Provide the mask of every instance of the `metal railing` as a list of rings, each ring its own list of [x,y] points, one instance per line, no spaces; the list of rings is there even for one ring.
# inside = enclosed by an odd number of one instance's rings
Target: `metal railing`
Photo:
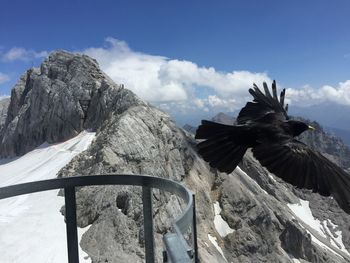
[[[142,187],[142,195],[144,226],[145,249],[146,261],[148,263],[155,262],[154,241],[153,216],[152,199],[152,188],[156,188],[162,190],[175,194],[184,200],[186,207],[180,216],[176,219],[172,225],[172,231],[163,236],[165,248],[163,255],[163,262],[198,262],[198,255],[197,236],[195,206],[195,201],[194,196],[187,188],[176,182],[168,179],[142,175],[134,175],[119,174],[115,175],[102,175],[84,176],[61,178],[26,183],[8,186],[0,188],[0,200],[20,195],[56,189],[64,189],[66,218],[67,243],[68,251],[68,263],[79,263],[77,226],[76,213],[76,201],[75,188],[79,187],[97,185],[133,185]],[[185,235],[191,230],[191,244],[185,240]]]

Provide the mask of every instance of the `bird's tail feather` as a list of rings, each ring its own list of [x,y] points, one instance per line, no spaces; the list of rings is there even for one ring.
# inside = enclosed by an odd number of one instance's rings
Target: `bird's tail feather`
[[[199,154],[202,156],[205,161],[209,162],[210,166],[216,168],[221,172],[231,173],[236,167],[242,159],[248,147],[240,144],[238,140],[242,131],[242,127],[237,126],[233,126],[221,124],[209,121],[202,121],[202,125],[200,125],[196,133],[196,139],[208,139],[205,141],[201,142],[197,145]]]
[[[231,132],[235,132],[233,131],[236,130],[236,126],[222,124],[210,121],[204,120],[202,120],[202,124],[197,129],[195,138],[198,139],[208,139],[212,137],[220,137],[221,135],[228,134]]]

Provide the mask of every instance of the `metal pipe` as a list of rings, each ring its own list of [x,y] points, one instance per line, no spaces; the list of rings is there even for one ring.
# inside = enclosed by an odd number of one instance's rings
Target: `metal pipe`
[[[154,249],[154,244],[153,217],[152,196],[152,189],[151,187],[143,186],[142,189],[143,214],[144,226],[144,237],[145,245],[146,259],[146,263],[151,263],[155,262]]]
[[[196,213],[196,209],[195,194],[192,194],[193,206],[193,227],[192,225],[193,240],[194,258],[194,262],[197,263],[199,262],[198,253],[197,233]]]
[[[77,230],[76,209],[76,204],[75,187],[67,187],[64,189],[65,199],[65,209],[67,238],[67,242],[68,260],[69,263],[79,263],[78,240]]]
[[[144,221],[144,229],[146,253],[146,258],[147,262],[154,262],[155,257],[154,248],[153,222],[152,205],[152,188],[164,190],[176,195],[183,199],[187,205],[183,212],[174,220],[173,229],[177,236],[176,243],[180,242],[183,250],[187,252],[192,250],[184,238],[183,234],[187,232],[189,228],[195,224],[195,210],[193,207],[193,197],[189,190],[179,183],[168,179],[142,175],[118,174],[108,174],[104,175],[81,176],[61,178],[32,182],[15,185],[0,187],[0,200],[20,195],[56,189],[65,189],[65,201],[67,229],[67,238],[69,263],[78,263],[78,242],[77,235],[75,187],[80,187],[94,185],[137,185],[143,187]],[[194,253],[198,253],[198,249],[193,247]],[[194,237],[198,236],[195,229]],[[178,244],[173,245],[178,247]],[[195,242],[193,245],[197,246]]]

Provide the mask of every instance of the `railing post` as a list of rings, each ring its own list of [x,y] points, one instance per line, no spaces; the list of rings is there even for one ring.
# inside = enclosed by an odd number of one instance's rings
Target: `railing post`
[[[154,249],[154,239],[153,222],[153,218],[152,197],[152,189],[151,187],[143,186],[142,189],[143,212],[144,224],[144,233],[145,247],[146,259],[146,263],[151,263],[155,262]]]
[[[65,200],[65,209],[67,238],[67,242],[68,260],[69,263],[79,263],[78,240],[77,231],[76,208],[76,202],[75,187],[66,187],[64,188]]]
[[[192,230],[193,240],[194,258],[194,262],[197,263],[199,262],[198,253],[197,235],[197,230],[196,213],[196,209],[195,194],[192,194],[193,204],[193,223]]]

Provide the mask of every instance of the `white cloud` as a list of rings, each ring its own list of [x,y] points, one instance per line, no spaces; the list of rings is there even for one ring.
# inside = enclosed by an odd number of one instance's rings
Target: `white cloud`
[[[229,73],[216,71],[213,67],[200,67],[194,63],[189,61],[169,60],[162,65],[159,71],[159,79],[164,83],[171,81],[175,81],[182,84],[184,88],[197,87],[199,86],[211,88],[221,96],[246,96],[248,88],[252,87],[252,83],[262,83],[263,81],[272,82],[266,73],[254,73],[247,71],[234,71]]]
[[[83,51],[98,61],[102,69],[116,82],[125,84],[126,88],[130,89],[143,99],[151,101],[183,100],[187,98],[186,93],[180,84],[175,82],[170,82],[165,85],[163,85],[158,77],[158,72],[162,64],[166,63],[168,61],[165,57],[149,55],[137,52],[131,50],[126,43],[112,38],[107,39],[108,46],[100,48],[89,48]]]
[[[217,106],[223,107],[233,101],[226,100],[229,98],[244,102],[243,101],[248,94],[247,90],[251,87],[253,82],[260,83],[264,81],[272,82],[266,73],[254,73],[247,71],[234,71],[229,73],[219,72],[211,67],[200,67],[196,64],[190,61],[173,59],[169,59],[163,56],[155,56],[134,51],[123,41],[112,38],[106,38],[107,46],[96,48],[88,48],[82,52],[97,59],[101,67],[112,79],[118,83],[124,83],[126,87],[130,89],[143,99],[153,102],[179,101],[192,103],[199,108],[203,108],[208,105],[212,107]],[[204,100],[200,100],[201,88],[209,89],[211,93],[219,99],[225,98],[225,102],[214,105],[209,105],[208,98]]]
[[[235,99],[224,99],[217,97],[219,96],[214,95],[210,95],[209,97],[208,95],[208,102],[209,106],[214,107],[219,107],[229,109],[229,111],[232,111],[236,109],[235,105],[236,103]]]
[[[287,89],[288,100],[293,104],[305,106],[314,105],[319,104],[325,102],[330,102],[338,104],[349,105],[350,107],[350,80],[339,83],[337,87],[333,87],[328,85],[323,86],[319,88],[314,88],[308,85],[298,89],[293,88]]]
[[[197,111],[211,111],[215,112],[222,111],[226,112],[238,110],[248,101],[252,99],[248,92],[254,82],[261,88],[264,81],[270,86],[272,81],[266,72],[235,71],[229,72],[221,72],[212,67],[202,67],[191,61],[172,59],[162,56],[150,55],[132,50],[126,42],[111,38],[107,38],[105,47],[91,47],[82,52],[97,59],[101,67],[115,82],[125,84],[126,88],[130,89],[143,99],[156,104],[165,110],[182,113]],[[337,87],[325,86],[318,89],[307,86],[287,89],[286,102],[295,105],[311,105],[329,101],[335,103],[350,105],[350,80],[340,83]],[[278,82],[278,87],[281,91],[282,87]]]
[[[9,76],[5,74],[0,72],[0,84],[4,83],[10,80],[10,77]]]
[[[12,48],[3,54],[1,56],[1,60],[6,62],[10,62],[18,60],[23,61],[28,61],[32,59],[35,59],[45,57],[49,54],[48,53],[47,51],[43,51],[37,52],[33,50],[28,50],[24,48],[20,47],[14,47]]]
[[[205,104],[204,105],[204,100],[202,99],[197,98],[193,99],[194,106],[195,105],[200,109],[204,108]]]

